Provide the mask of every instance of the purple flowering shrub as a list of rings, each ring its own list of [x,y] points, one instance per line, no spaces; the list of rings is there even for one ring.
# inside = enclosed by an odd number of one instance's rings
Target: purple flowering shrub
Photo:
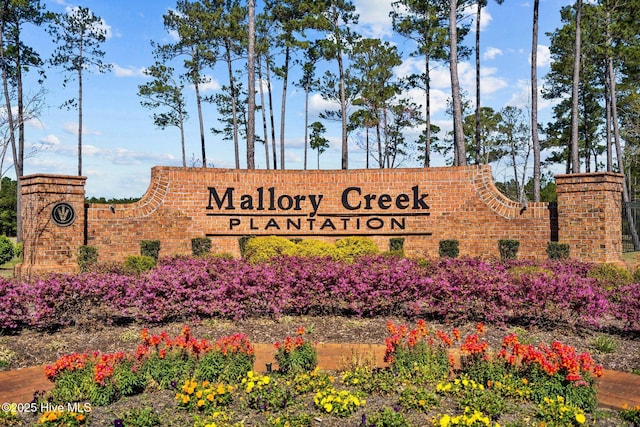
[[[454,321],[479,321],[499,323],[586,324],[597,326],[608,319],[618,319],[631,329],[640,328],[640,284],[627,284],[608,290],[589,275],[591,265],[574,261],[549,261],[536,264],[530,261],[488,261],[472,258],[452,259],[434,259],[427,262],[383,256],[370,256],[348,263],[327,258],[309,257],[281,257],[260,263],[250,263],[243,260],[211,257],[179,257],[160,260],[157,268],[137,276],[131,276],[118,272],[86,273],[74,275],[56,275],[30,282],[0,281],[0,329],[9,331],[26,327],[51,328],[86,322],[104,323],[139,320],[154,322],[213,317],[237,319],[258,316],[306,315],[405,316]]]

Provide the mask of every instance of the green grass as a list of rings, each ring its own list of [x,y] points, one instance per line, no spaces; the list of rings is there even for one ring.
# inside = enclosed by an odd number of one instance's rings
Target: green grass
[[[628,264],[632,266],[635,266],[638,262],[638,256],[640,252],[626,252],[622,254],[623,256],[623,260]]]
[[[14,257],[12,260],[0,266],[0,277],[7,278],[12,278],[14,275],[14,267],[21,262],[21,258]]]

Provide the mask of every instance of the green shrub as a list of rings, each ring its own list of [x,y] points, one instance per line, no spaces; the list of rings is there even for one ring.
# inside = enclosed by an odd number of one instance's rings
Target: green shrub
[[[376,244],[369,238],[357,236],[347,237],[340,239],[335,242],[336,252],[336,258],[342,260],[351,261],[356,258],[361,256],[378,254],[379,250]]]
[[[441,240],[439,243],[439,256],[442,257],[457,258],[459,254],[459,244],[458,240],[452,239],[445,240]]]
[[[191,240],[192,252],[193,256],[203,256],[209,253],[211,249],[212,243],[210,238],[206,237],[200,237],[198,238],[194,238]]]
[[[133,255],[127,257],[124,262],[123,267],[125,272],[131,274],[139,274],[146,271],[153,269],[156,265],[156,260],[150,256],[140,255]]]
[[[603,263],[594,266],[588,273],[588,277],[595,278],[607,289],[613,289],[619,286],[631,283],[634,278],[630,271],[624,267],[609,263]]]
[[[19,242],[14,245],[14,256],[18,258],[22,258],[23,250],[23,243],[21,242]]]
[[[384,407],[371,414],[363,415],[363,421],[362,425],[365,425],[369,427],[409,427],[411,424],[407,421],[402,413],[395,409],[390,407]]]
[[[520,244],[518,240],[506,239],[502,239],[498,241],[498,243],[501,260],[513,259],[517,259],[517,254]]]
[[[270,259],[270,258],[282,255],[289,255],[295,252],[296,244],[287,238],[276,236],[261,236],[252,238],[247,241],[244,253],[244,258],[251,262],[262,262]]]
[[[78,248],[78,264],[81,272],[86,272],[90,270],[98,261],[98,252],[96,247],[92,246],[83,245]]]
[[[597,335],[591,342],[591,347],[597,352],[603,354],[608,354],[616,352],[619,347],[619,343],[616,338],[609,335]]]
[[[565,243],[553,242],[548,242],[546,251],[549,259],[565,259],[569,258],[569,245]]]
[[[0,238],[0,266],[12,260],[14,256],[14,246],[10,239],[6,236],[2,235]]]
[[[404,256],[404,243],[405,239],[401,237],[396,237],[394,238],[390,238],[389,243],[389,251],[391,254],[395,254],[400,256]]]
[[[312,239],[306,239],[302,240],[296,244],[295,248],[291,254],[298,256],[309,256],[326,257],[324,256],[336,257],[337,251],[334,245],[330,243],[324,241]]]
[[[239,248],[241,257],[245,257],[246,251],[246,246],[250,239],[254,238],[256,236],[241,236],[238,240]]]
[[[147,256],[157,260],[159,256],[160,248],[160,240],[142,240],[140,243],[140,254],[143,256]]]
[[[128,409],[121,414],[119,418],[123,420],[123,425],[130,427],[154,427],[162,425],[160,416],[153,407],[144,407],[140,408],[136,408]]]

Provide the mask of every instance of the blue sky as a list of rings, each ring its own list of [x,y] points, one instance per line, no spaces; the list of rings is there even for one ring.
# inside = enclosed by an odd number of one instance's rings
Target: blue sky
[[[62,12],[75,6],[87,7],[103,19],[108,32],[104,61],[113,65],[112,71],[105,74],[85,73],[84,90],[83,175],[87,176],[87,196],[110,197],[140,197],[148,187],[151,168],[156,165],[181,166],[180,142],[178,128],[156,129],[150,117],[151,112],[140,105],[138,86],[146,81],[143,70],[154,62],[150,42],[172,42],[172,36],[164,30],[162,16],[176,1],[156,0],[97,0],[74,3],[57,0],[45,2],[49,10]],[[482,104],[498,110],[507,105],[527,108],[529,95],[532,4],[527,1],[508,0],[501,5],[491,2],[483,11],[481,39],[482,65]],[[77,83],[62,84],[64,76],[59,69],[47,69],[45,104],[38,119],[29,122],[26,129],[27,147],[35,147],[38,152],[25,158],[25,174],[49,173],[77,175],[77,111],[61,108],[62,103],[77,94]],[[363,35],[380,37],[397,45],[400,51],[405,51],[404,62],[396,71],[399,75],[408,74],[422,65],[419,59],[409,57],[410,43],[392,34],[389,15],[391,0],[353,0],[361,19],[356,30]],[[304,93],[291,85],[288,90],[286,147],[287,151],[286,168],[302,169],[304,125]],[[567,0],[542,0],[540,4],[539,75],[540,88],[549,69],[548,40],[545,33],[554,31],[560,24],[559,10]],[[433,69],[432,109],[433,119],[443,130],[451,129],[451,121],[444,113],[449,95],[449,71],[445,64]],[[207,159],[217,167],[234,167],[233,144],[207,132]],[[187,124],[187,165],[200,156],[199,137],[193,90],[186,91],[191,118]],[[330,148],[320,158],[321,168],[340,168],[340,133],[329,125]],[[41,30],[30,28],[26,36],[27,41],[47,59],[53,49],[50,37]],[[470,98],[475,94],[474,58],[459,63],[460,82]],[[225,82],[226,72],[221,64],[209,73],[211,80],[206,89],[205,95],[215,94]],[[350,168],[365,167],[363,150],[354,144],[350,152]],[[317,116],[328,104],[317,94],[311,97],[311,121],[317,120]],[[215,107],[205,105],[205,130],[218,125]],[[540,121],[550,118],[550,102],[540,99]],[[259,145],[256,154],[257,167],[265,168],[264,149]],[[497,177],[507,173],[507,167],[498,165],[493,170]],[[32,96],[38,89],[33,81],[25,93]],[[274,100],[279,104],[280,86],[275,84]],[[315,167],[315,152],[311,156],[309,168]],[[474,36],[471,32],[466,43],[474,45]],[[434,165],[444,165],[443,159],[436,158]],[[417,162],[407,161],[403,166],[416,166]],[[417,92],[413,94],[420,103],[423,96]],[[470,9],[468,20],[472,19],[476,9]],[[241,145],[241,166],[245,155]],[[6,159],[5,169],[12,160]]]

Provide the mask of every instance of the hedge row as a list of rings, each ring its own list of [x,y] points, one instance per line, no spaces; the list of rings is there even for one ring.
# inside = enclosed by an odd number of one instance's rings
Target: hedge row
[[[11,330],[27,327],[50,328],[85,322],[124,322],[137,320],[155,322],[216,316],[235,319],[257,316],[320,314],[368,316],[401,315],[415,317],[496,322],[589,324],[597,325],[609,318],[620,319],[630,329],[640,327],[640,283],[621,284],[590,276],[594,269],[592,265],[568,261],[548,261],[538,266],[515,260],[507,263],[474,259],[443,259],[420,261],[384,256],[358,258],[352,264],[325,258],[301,257],[281,257],[265,263],[250,263],[244,260],[208,257],[162,259],[156,268],[138,276],[114,273],[86,273],[75,275],[61,275],[26,283],[5,280],[0,283],[0,328]]]

